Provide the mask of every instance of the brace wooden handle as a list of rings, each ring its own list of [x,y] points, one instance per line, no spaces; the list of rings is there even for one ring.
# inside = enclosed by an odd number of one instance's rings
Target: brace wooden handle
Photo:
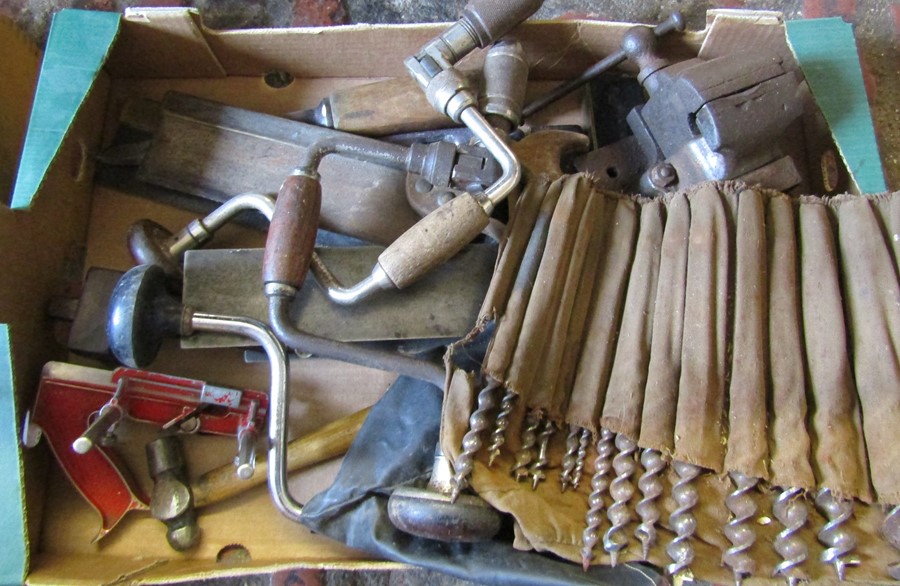
[[[446,262],[470,242],[489,224],[490,216],[471,194],[464,193],[429,214],[405,232],[379,256],[378,263],[396,287],[401,289],[411,284],[432,269]]]
[[[321,186],[318,180],[304,175],[290,175],[283,183],[279,191],[272,220],[268,232],[263,263],[263,283],[282,283],[300,289],[305,279],[314,248],[318,223],[321,207]]]
[[[349,88],[335,92],[327,98],[334,128],[349,132],[372,136],[449,127],[454,125],[453,121],[435,110],[428,101],[416,82],[410,77],[377,82]]]
[[[287,448],[287,472],[294,472],[342,455],[347,451],[371,409],[367,408],[326,425],[318,430],[289,442]],[[191,487],[194,498],[195,508],[223,501],[267,481],[267,460],[263,457],[258,458],[254,474],[250,479],[242,480],[236,476],[234,466],[230,463],[203,474]]]

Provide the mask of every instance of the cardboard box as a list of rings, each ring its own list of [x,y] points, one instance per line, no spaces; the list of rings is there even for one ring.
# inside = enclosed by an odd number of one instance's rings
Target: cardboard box
[[[200,521],[203,537],[198,549],[179,555],[166,545],[164,527],[145,513],[132,513],[101,543],[92,543],[100,519],[71,486],[44,448],[21,451],[17,439],[24,413],[31,404],[43,364],[50,360],[87,361],[69,355],[54,339],[52,323],[46,312],[49,300],[79,283],[87,266],[127,269],[132,263],[124,244],[125,229],[136,219],[149,218],[178,229],[194,217],[189,213],[92,184],[94,156],[113,134],[120,111],[130,97],[160,99],[171,89],[275,115],[313,106],[331,90],[376,79],[406,75],[402,61],[443,30],[446,25],[360,26],[320,29],[215,32],[204,28],[197,13],[186,9],[131,9],[124,15],[68,10],[57,15],[51,32],[11,208],[0,208],[0,263],[4,273],[0,289],[0,476],[4,524],[1,581],[18,582],[25,571],[30,584],[82,584],[138,581],[152,583],[272,571],[289,567],[395,568],[308,531],[278,514],[263,487],[202,511]],[[374,402],[392,382],[392,375],[317,359],[293,362],[291,426],[294,436]],[[533,64],[534,92],[574,75],[616,49],[628,24],[573,21],[530,24],[519,35]],[[243,364],[239,350],[179,350],[175,341],[165,347],[152,369],[234,386],[264,390],[267,386],[267,366]],[[735,46],[766,42],[788,53],[781,21],[774,13],[736,13],[710,12],[708,29],[663,42],[673,56],[688,57],[700,51],[705,40],[722,30]],[[233,440],[197,436],[186,442],[190,470],[197,474],[231,460],[234,450]],[[118,449],[144,486],[150,486],[143,460],[143,444],[154,435],[148,426],[134,425],[125,430]],[[302,501],[328,486],[340,462],[333,461],[292,477],[292,492]],[[229,227],[216,236],[215,247],[262,246],[263,235],[245,228]],[[289,71],[296,80],[282,90],[269,87],[262,78],[270,71]],[[245,548],[250,558],[235,564],[217,563],[217,556],[234,544]],[[581,115],[580,103],[574,97],[557,109],[551,120],[568,120]]]

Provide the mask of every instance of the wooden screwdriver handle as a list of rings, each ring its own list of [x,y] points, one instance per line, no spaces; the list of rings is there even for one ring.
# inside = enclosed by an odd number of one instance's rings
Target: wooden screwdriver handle
[[[318,180],[305,175],[292,174],[285,179],[279,191],[276,201],[275,208],[268,232],[263,261],[263,283],[281,283],[300,289],[305,279],[314,248],[321,207],[321,186]]]
[[[366,408],[353,414],[326,425],[318,430],[289,442],[287,448],[287,472],[294,472],[331,459],[346,453],[368,414],[371,408]],[[233,464],[227,464],[204,474],[191,485],[194,498],[194,505],[198,508],[225,500],[266,482],[267,478],[267,462],[265,457],[258,457],[254,474],[250,479],[244,480],[237,477]]]

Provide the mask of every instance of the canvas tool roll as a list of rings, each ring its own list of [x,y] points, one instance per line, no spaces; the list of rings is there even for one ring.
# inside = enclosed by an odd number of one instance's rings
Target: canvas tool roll
[[[610,563],[609,549],[616,549],[619,562],[642,559],[642,535],[652,562],[664,567],[674,562],[666,550],[675,538],[672,514],[678,508],[675,463],[691,463],[699,474],[690,484],[699,495],[691,511],[697,529],[685,539],[695,556],[688,566],[696,577],[730,582],[735,566],[746,575],[769,578],[784,559],[774,547],[785,527],[772,506],[785,490],[808,509],[808,521],[788,537],[809,551],[787,574],[814,579],[834,577],[834,568],[818,559],[826,547],[818,538],[826,522],[814,499],[825,488],[833,499],[852,503],[854,515],[840,526],[858,541],[852,552],[862,563],[847,570],[848,580],[887,580],[886,566],[900,556],[880,535],[885,512],[900,502],[900,291],[897,260],[900,253],[900,194],[797,198],[732,182],[704,184],[653,200],[596,190],[586,175],[531,179],[515,206],[478,330],[493,321],[493,335],[480,372],[454,370],[444,404],[441,441],[454,464],[474,458],[470,484],[477,493],[516,519],[516,547],[549,552],[582,563],[588,525],[596,524],[592,563]],[[482,419],[477,443],[462,441],[478,415]],[[657,473],[652,458],[640,463],[647,450],[663,460]],[[740,479],[753,487],[730,497]],[[656,499],[649,476],[661,482]]]

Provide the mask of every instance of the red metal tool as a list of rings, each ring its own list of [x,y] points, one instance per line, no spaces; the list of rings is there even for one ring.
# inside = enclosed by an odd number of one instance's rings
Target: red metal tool
[[[238,455],[235,459],[236,474],[247,479],[253,472],[257,431],[265,421],[268,408],[268,395],[257,391],[233,389],[211,385],[201,381],[127,368],[110,371],[51,361],[45,365],[33,408],[27,417],[22,443],[31,448],[45,435],[58,462],[76,488],[101,516],[102,526],[94,541],[104,537],[130,510],[148,510],[148,498],[109,445],[114,439],[114,432],[124,418],[153,424],[179,432],[235,436],[238,440]]]

